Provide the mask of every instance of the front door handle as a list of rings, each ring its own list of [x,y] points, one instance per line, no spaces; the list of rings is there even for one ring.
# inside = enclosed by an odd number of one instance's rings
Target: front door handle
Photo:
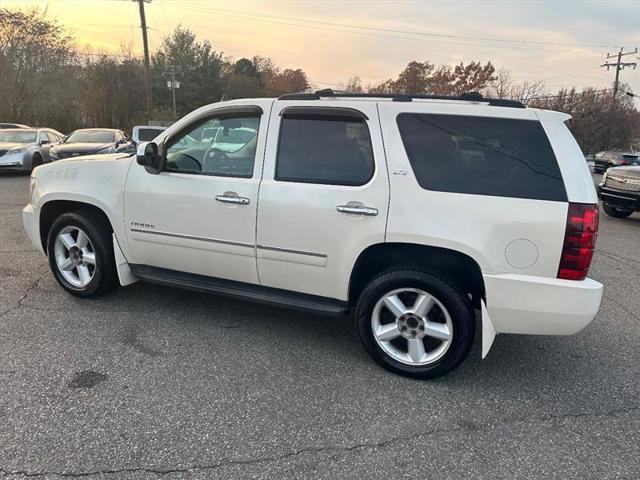
[[[362,215],[370,216],[374,216],[378,215],[378,209],[371,207],[352,205],[346,204],[348,205],[340,205],[336,207],[338,212],[349,214]]]
[[[250,203],[250,199],[245,197],[239,197],[236,193],[230,192],[226,192],[220,195],[216,195],[215,199],[220,202],[225,203],[241,205],[247,205]]]

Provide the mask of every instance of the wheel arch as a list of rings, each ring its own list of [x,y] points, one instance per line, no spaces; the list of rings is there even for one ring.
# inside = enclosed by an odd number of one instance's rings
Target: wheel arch
[[[354,305],[363,289],[370,280],[381,273],[393,269],[405,269],[422,271],[440,276],[449,279],[466,290],[472,297],[474,307],[480,308],[480,301],[486,298],[486,294],[482,271],[477,261],[468,255],[459,251],[442,247],[431,246],[411,243],[391,242],[389,243],[379,243],[371,245],[361,252],[356,261],[352,270],[349,281],[349,304]]]
[[[44,253],[47,253],[47,238],[51,227],[56,218],[65,213],[83,210],[90,210],[103,218],[107,225],[109,225],[111,232],[114,232],[113,225],[107,213],[100,206],[86,202],[74,200],[59,199],[49,200],[40,207],[39,224],[40,239]]]

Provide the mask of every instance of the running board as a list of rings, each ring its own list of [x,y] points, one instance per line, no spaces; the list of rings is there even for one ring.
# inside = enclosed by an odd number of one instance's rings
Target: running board
[[[348,313],[348,303],[340,300],[251,284],[161,268],[135,264],[129,264],[132,274],[147,282],[201,292],[216,294],[238,299],[247,300],[264,304],[287,307],[296,310],[331,316],[339,316]]]

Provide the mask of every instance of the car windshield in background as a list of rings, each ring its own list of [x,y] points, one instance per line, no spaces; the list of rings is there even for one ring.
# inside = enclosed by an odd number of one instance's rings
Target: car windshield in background
[[[138,129],[138,138],[140,142],[150,141],[154,140],[162,131],[157,129]]]
[[[0,130],[0,142],[5,143],[18,143],[22,144],[35,143],[37,138],[37,132],[33,130],[16,129],[14,130]]]
[[[73,133],[68,137],[65,143],[110,143],[115,141],[115,133],[110,131],[90,130],[81,130]]]

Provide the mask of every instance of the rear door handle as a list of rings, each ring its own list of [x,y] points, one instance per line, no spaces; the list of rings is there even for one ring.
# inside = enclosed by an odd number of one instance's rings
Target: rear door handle
[[[337,211],[342,213],[359,215],[374,216],[378,215],[378,209],[371,207],[351,205],[340,205],[336,207]]]
[[[247,205],[250,203],[250,199],[245,197],[241,197],[234,193],[228,192],[224,192],[226,193],[220,195],[216,195],[215,199],[220,202],[224,203],[242,205]]]

